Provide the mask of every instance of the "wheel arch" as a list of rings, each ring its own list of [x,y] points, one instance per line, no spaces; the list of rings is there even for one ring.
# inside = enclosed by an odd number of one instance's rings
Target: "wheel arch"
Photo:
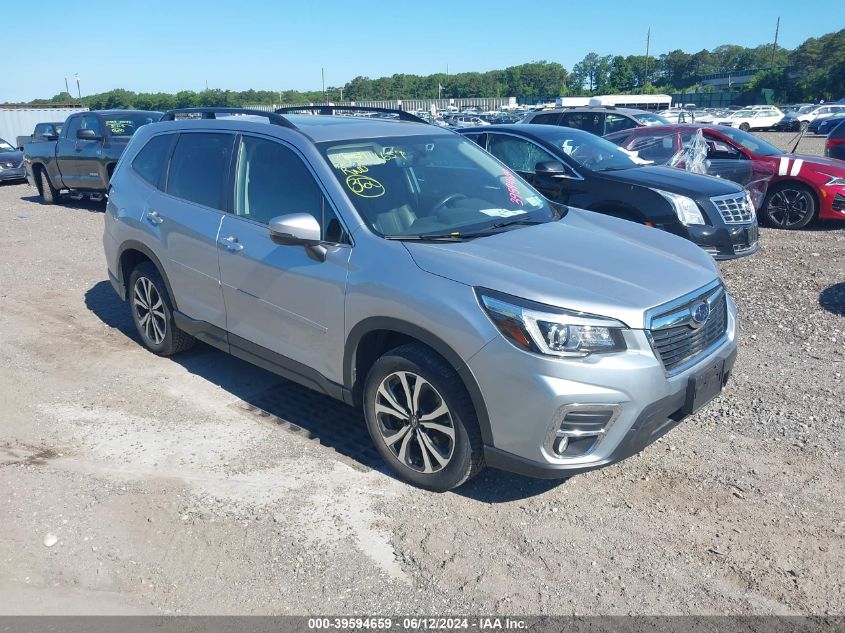
[[[130,240],[123,243],[119,250],[117,259],[118,263],[116,274],[118,282],[124,289],[125,297],[129,298],[128,277],[134,268],[143,261],[150,261],[157,269],[165,284],[174,309],[178,309],[177,301],[172,289],[169,279],[160,260],[150,248],[141,242],[134,240]]]
[[[363,384],[369,369],[376,360],[388,351],[406,343],[417,342],[427,346],[446,360],[460,378],[470,397],[478,420],[484,444],[493,446],[493,440],[488,411],[480,388],[470,368],[463,360],[446,342],[422,327],[402,320],[388,317],[371,317],[360,322],[351,329],[347,337],[344,349],[343,372],[344,384],[351,394],[352,404],[359,405],[363,402]]]
[[[795,177],[787,176],[776,181],[766,192],[766,204],[773,193],[786,187],[791,186],[806,190],[812,195],[816,206],[816,214],[817,216],[820,209],[820,197],[815,187]]]

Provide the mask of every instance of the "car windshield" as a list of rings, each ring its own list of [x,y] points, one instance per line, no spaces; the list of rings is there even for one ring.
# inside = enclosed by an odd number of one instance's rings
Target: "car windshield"
[[[636,120],[646,126],[663,125],[672,123],[664,117],[653,113],[642,113],[633,115]]]
[[[17,150],[10,144],[4,140],[0,138],[0,153],[4,153],[13,152]]]
[[[753,135],[734,128],[720,127],[719,132],[753,153],[768,156],[778,155],[783,153],[781,150]]]
[[[545,140],[560,148],[567,155],[579,165],[593,171],[612,171],[641,166],[631,155],[612,142],[587,132],[570,128],[551,126],[543,127],[542,135],[539,131],[535,132]]]
[[[539,193],[471,141],[457,135],[419,135],[320,143],[318,147],[361,217],[374,232],[385,237],[418,239],[435,238],[459,238],[496,230],[507,224],[548,222],[557,218],[557,213]]]
[[[151,112],[147,113],[127,113],[116,115],[105,116],[103,120],[106,126],[109,130],[112,136],[125,137],[132,136],[139,127],[159,120],[161,116],[161,112]]]

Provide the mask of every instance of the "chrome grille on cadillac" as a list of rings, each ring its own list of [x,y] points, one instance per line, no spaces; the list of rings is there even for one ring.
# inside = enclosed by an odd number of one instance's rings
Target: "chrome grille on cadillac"
[[[651,311],[649,335],[655,352],[668,372],[678,371],[688,365],[723,337],[727,329],[727,303],[726,294],[722,285],[714,285],[691,297],[686,297]]]
[[[712,197],[711,200],[718,210],[723,220],[727,224],[739,224],[751,222],[753,218],[753,211],[749,202],[745,195],[732,195]]]

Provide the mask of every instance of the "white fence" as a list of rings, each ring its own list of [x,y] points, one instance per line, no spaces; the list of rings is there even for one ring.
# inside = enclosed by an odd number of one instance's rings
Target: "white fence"
[[[388,108],[414,112],[418,110],[430,111],[432,104],[438,110],[445,110],[451,107],[461,109],[472,107],[476,107],[485,111],[505,108],[512,109],[516,107],[517,101],[515,97],[505,97],[501,98],[472,98],[450,99],[419,99],[330,102],[329,105],[335,105]],[[305,104],[262,105],[246,106],[255,109],[270,112],[280,107],[312,105],[322,105],[326,103],[313,103]]]
[[[0,137],[15,146],[17,137],[31,135],[37,123],[56,122],[64,122],[69,115],[88,110],[87,108],[5,108],[0,104]]]

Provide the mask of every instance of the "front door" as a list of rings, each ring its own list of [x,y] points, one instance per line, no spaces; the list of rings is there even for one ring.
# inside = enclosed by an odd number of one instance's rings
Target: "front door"
[[[516,172],[543,194],[548,199],[565,204],[569,203],[572,196],[575,192],[576,181],[569,177],[539,175],[535,173],[537,163],[545,162],[562,162],[561,160],[529,140],[506,134],[488,133],[487,148],[489,152]]]
[[[99,118],[94,115],[83,115],[80,129],[91,129],[100,138],[96,140],[84,140],[78,139],[74,150],[76,165],[77,182],[76,187],[86,189],[101,190],[105,189],[104,180],[102,176],[103,170],[104,143],[107,142],[106,133]]]
[[[244,135],[241,140],[235,178],[235,198],[233,212],[224,218],[218,240],[220,271],[231,345],[295,370],[299,363],[317,371],[331,380],[340,382],[337,359],[343,351],[345,290],[351,249],[346,233],[306,164],[296,151],[274,139]],[[274,217],[292,213],[310,213],[320,222],[327,254],[324,261],[302,245],[277,245],[269,238],[268,223]]]

